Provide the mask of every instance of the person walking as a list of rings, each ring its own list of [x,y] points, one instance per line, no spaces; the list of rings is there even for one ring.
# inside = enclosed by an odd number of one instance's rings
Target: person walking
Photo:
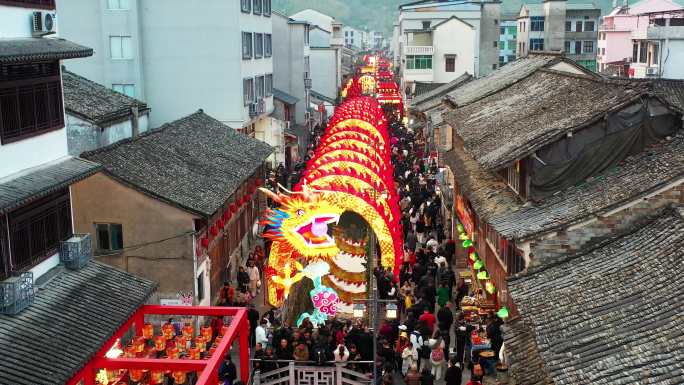
[[[260,285],[260,276],[259,269],[255,265],[253,259],[248,262],[247,272],[249,280],[249,287],[250,293],[253,298],[256,297],[258,289]]]
[[[443,342],[440,337],[434,338],[434,337],[429,340],[430,349],[431,347],[430,361],[432,368],[431,372],[437,381],[441,380],[442,376],[444,373],[446,364],[444,350],[444,346]]]
[[[446,385],[461,385],[462,381],[462,375],[461,364],[457,361],[455,357],[450,359],[448,368],[445,375],[445,379]]]

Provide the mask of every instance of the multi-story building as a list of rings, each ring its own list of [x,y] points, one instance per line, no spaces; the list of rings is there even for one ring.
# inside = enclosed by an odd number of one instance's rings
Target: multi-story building
[[[644,0],[632,6],[624,5],[617,7],[610,13],[602,18],[599,28],[597,63],[599,72],[609,75],[626,76],[630,75],[630,68],[634,68],[632,76],[640,77],[660,75],[659,65],[660,45],[654,39],[653,44],[649,44],[648,34],[650,22],[650,14],[657,15],[661,12],[672,12],[681,11],[684,7],[668,0]],[[658,55],[650,55],[650,65],[648,51],[655,51]],[[665,25],[658,25],[654,20],[653,27],[668,27]],[[651,36],[655,37],[657,29],[651,29]],[[643,58],[638,54],[644,52]],[[677,63],[670,60],[668,64]]]
[[[309,30],[311,25],[305,21],[295,20],[281,14],[273,12],[273,31],[274,87],[300,100],[295,104],[294,119],[295,124],[305,124],[305,115],[310,103],[310,91],[312,86],[311,75]]]
[[[546,0],[541,4],[523,4],[517,19],[518,24],[517,37],[517,56],[522,57],[528,55],[530,51],[562,51],[570,58],[591,71],[596,71],[597,36],[598,23],[602,10],[592,4],[582,4],[568,3],[564,0]]]
[[[364,49],[363,41],[364,39],[363,35],[363,31],[357,29],[350,26],[344,26],[343,29],[345,43],[345,47],[357,50],[361,50]]]
[[[517,22],[514,20],[501,20],[500,25],[499,48],[499,67],[516,59],[517,43]]]
[[[402,86],[407,98],[411,98],[415,82],[448,83],[466,72],[476,76],[484,76],[498,67],[499,47],[499,36],[500,2],[492,1],[438,1],[434,0],[410,3],[399,7],[398,33],[399,37],[397,48],[401,59],[400,68]]]
[[[684,79],[684,9],[675,11],[651,12],[641,15],[639,27],[631,32],[632,46],[632,60],[629,67],[629,76],[638,78],[649,77],[659,77],[673,79]]]
[[[69,66],[70,70],[87,78],[146,101],[155,113],[150,118],[151,126],[156,127],[202,108],[225,124],[247,133],[253,133],[259,125],[270,125],[268,117],[273,109],[272,93],[273,81],[271,0],[239,1],[206,0],[201,6],[182,0],[155,1],[145,0],[71,0],[59,3],[61,30],[63,35],[73,40],[94,47],[95,53],[92,58]]]

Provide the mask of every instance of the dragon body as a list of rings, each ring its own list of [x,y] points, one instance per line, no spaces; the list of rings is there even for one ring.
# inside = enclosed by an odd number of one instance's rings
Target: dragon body
[[[351,312],[354,299],[367,298],[365,241],[352,241],[343,237],[335,227],[343,213],[350,211],[363,217],[375,234],[379,248],[380,260],[383,267],[392,269],[397,275],[403,243],[397,194],[393,179],[393,169],[390,159],[389,135],[385,116],[379,103],[372,97],[359,96],[350,98],[338,107],[330,120],[314,156],[309,160],[303,177],[291,192],[277,194],[264,190],[279,206],[266,212],[262,223],[269,226],[263,236],[272,240],[266,276],[270,277],[268,299],[272,305],[279,306],[286,297],[292,284],[306,276],[314,281],[314,290],[310,293],[316,309],[311,318],[321,319],[334,315],[336,311]]]

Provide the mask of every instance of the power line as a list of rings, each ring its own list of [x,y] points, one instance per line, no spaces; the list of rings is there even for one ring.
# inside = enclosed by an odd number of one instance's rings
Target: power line
[[[190,235],[194,235],[197,233],[194,231],[189,231],[179,234],[166,238],[130,246],[104,253],[95,255],[93,257],[109,256],[114,255],[118,255],[123,253],[127,251],[134,250],[144,247],[157,244],[163,243],[170,240],[186,237]]]

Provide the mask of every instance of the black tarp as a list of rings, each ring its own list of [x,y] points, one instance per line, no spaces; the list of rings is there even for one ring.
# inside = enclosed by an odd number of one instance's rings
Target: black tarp
[[[531,157],[530,199],[538,200],[578,183],[617,164],[630,155],[641,152],[649,145],[669,135],[673,135],[680,125],[676,115],[656,99],[646,98],[611,114],[605,119],[575,132],[570,137],[566,137],[537,151],[536,156]]]

